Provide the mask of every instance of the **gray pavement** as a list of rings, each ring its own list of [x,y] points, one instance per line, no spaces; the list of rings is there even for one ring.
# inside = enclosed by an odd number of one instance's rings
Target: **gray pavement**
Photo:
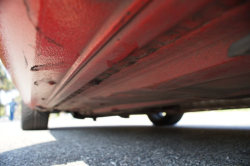
[[[219,126],[202,126],[178,125],[174,127],[153,127],[150,123],[141,125],[136,124],[135,126],[118,125],[108,126],[107,125],[70,127],[71,120],[56,121],[66,127],[56,127],[50,124],[50,130],[34,131],[22,131],[19,126],[19,121],[11,122],[0,122],[0,166],[22,165],[33,165],[37,166],[56,165],[87,165],[96,166],[100,165],[117,166],[121,165],[125,166],[136,165],[158,166],[169,165],[224,165],[237,165],[246,166],[250,165],[250,126],[241,127]]]

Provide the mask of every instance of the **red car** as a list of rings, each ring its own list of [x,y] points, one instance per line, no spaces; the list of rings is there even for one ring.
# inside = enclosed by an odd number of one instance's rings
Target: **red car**
[[[196,1],[184,0],[68,0],[0,0],[0,55],[3,62],[10,73],[17,88],[20,92],[24,102],[22,110],[22,128],[26,130],[47,128],[49,113],[62,111],[71,112],[75,118],[94,118],[117,115],[127,117],[132,114],[147,114],[150,120],[156,125],[173,125],[180,120],[184,112],[218,109],[250,107],[250,1],[236,0],[200,0]]]

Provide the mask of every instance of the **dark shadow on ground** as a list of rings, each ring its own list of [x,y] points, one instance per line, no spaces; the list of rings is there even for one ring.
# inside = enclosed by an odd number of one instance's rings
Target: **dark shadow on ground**
[[[201,127],[155,127],[151,126],[123,127],[115,127],[84,127],[62,128],[51,128],[50,132],[56,139],[56,141],[38,144],[6,152],[0,154],[0,165],[58,165],[65,164],[77,161],[82,161],[89,165],[158,165],[222,165],[250,165],[250,128],[238,129],[227,128]]]

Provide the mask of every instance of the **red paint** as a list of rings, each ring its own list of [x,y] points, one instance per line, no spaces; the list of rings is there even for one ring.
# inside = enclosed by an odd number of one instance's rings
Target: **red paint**
[[[131,54],[136,48],[144,46],[146,44],[157,36],[173,27],[179,21],[198,10],[202,7],[206,5],[209,1],[200,1],[191,6],[187,5],[191,2],[180,0],[172,0],[168,1],[154,1],[147,5],[136,17],[131,20],[127,26],[126,26],[109,41],[88,64],[84,66],[80,72],[67,83],[63,88],[55,90],[50,97],[47,103],[49,107],[54,106],[59,103],[69,95],[73,93],[93,79],[107,70],[109,67],[106,62],[112,60],[117,59],[120,57],[125,57]],[[176,15],[173,19],[172,15]],[[63,81],[68,81],[63,79]],[[176,11],[183,11],[179,12]]]
[[[83,102],[74,103],[74,107],[85,105],[89,105],[93,108],[99,110],[98,106],[93,104],[92,100],[98,99],[111,102],[108,105],[116,105],[142,101],[148,102],[154,100],[166,100],[165,103],[172,104],[167,101],[175,98],[181,100],[188,100],[192,98],[204,98],[209,97],[209,93],[200,94],[196,96],[196,93],[189,90],[188,94],[185,89],[183,91],[179,88],[203,83],[208,81],[217,80],[227,77],[231,77],[245,73],[250,72],[249,64],[250,58],[245,56],[244,57],[230,58],[227,57],[227,51],[230,45],[235,41],[250,33],[250,26],[249,22],[250,18],[248,12],[250,8],[248,4],[239,7],[229,11],[223,15],[210,21],[200,28],[194,30],[177,39],[172,41],[172,43],[168,43],[150,55],[140,60],[133,65],[124,69],[105,80],[98,87],[92,87],[76,97],[86,100]],[[146,89],[148,93],[137,92],[138,89]],[[60,108],[67,107],[68,102],[65,102]],[[214,95],[223,97],[223,94],[217,94],[213,91]],[[103,112],[108,111],[108,109],[102,108]],[[135,108],[140,106],[134,103]],[[160,95],[158,92],[159,90],[163,92]],[[128,98],[123,95],[125,95],[130,94]],[[220,89],[223,89],[223,85],[221,85]],[[156,96],[152,97],[153,93]],[[243,81],[237,84],[243,83]]]
[[[49,81],[49,83],[48,81],[49,85],[55,85],[57,83],[53,81]]]
[[[1,55],[4,62],[16,83],[17,88],[20,90],[25,103],[33,107],[36,105],[46,105],[39,100],[40,95],[47,98],[56,87],[33,86],[35,81],[49,78],[53,78],[57,82],[60,90],[60,84],[62,79],[68,71],[70,77],[76,72],[77,67],[84,65],[100,48],[149,1],[142,1],[123,0],[119,1],[113,0],[109,1],[89,0],[84,1],[80,0],[55,0],[51,1],[47,0],[15,0],[17,1],[2,0],[0,8],[1,14],[1,29],[3,33],[3,48],[8,49],[3,51],[9,54]],[[24,55],[28,63],[28,68],[22,66],[21,61],[25,64]],[[24,80],[20,73],[24,74],[27,78]],[[8,47],[8,43],[11,43],[12,46]],[[30,70],[35,72],[30,74]]]
[[[250,33],[250,4],[235,0],[230,1],[224,0],[215,1],[211,0],[201,0],[191,4],[189,0],[148,1],[116,0],[105,1],[93,0],[17,0],[13,1],[3,0],[0,3],[0,25],[1,35],[0,56],[11,75],[25,102],[31,107],[37,105],[50,108],[56,105],[63,110],[78,110],[99,113],[144,107],[174,105],[187,101],[194,101],[209,98],[219,98],[234,97],[238,95],[249,95],[248,77],[250,77],[250,58],[246,56],[227,58],[227,51],[231,44]],[[62,102],[74,93],[75,97]]]

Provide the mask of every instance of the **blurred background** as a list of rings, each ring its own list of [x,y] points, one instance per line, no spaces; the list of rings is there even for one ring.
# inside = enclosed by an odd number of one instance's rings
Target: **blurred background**
[[[185,113],[182,119],[177,125],[180,126],[219,126],[244,127],[250,127],[250,108],[248,109],[237,109],[208,111]],[[89,118],[83,120],[79,119],[75,119],[68,113],[60,112],[62,113],[55,113],[50,115],[49,128],[58,127],[64,127],[87,126],[114,126],[118,125],[122,126],[147,125],[153,125],[148,119],[146,115],[133,115],[128,118],[122,118],[118,116],[99,118],[95,121]],[[14,122],[20,122],[21,116],[21,112],[22,100],[20,95],[13,83],[10,76],[0,60],[0,122],[6,122],[10,121],[9,117],[10,117],[9,103],[13,100],[17,103],[16,110],[14,114]]]
[[[22,100],[19,93],[15,87],[13,83],[9,74],[2,63],[1,59],[0,62],[0,118],[8,119],[8,118],[10,115],[9,105],[8,105],[12,100],[13,99],[17,104],[14,118],[15,117],[18,119],[20,119],[21,113],[21,102]]]

